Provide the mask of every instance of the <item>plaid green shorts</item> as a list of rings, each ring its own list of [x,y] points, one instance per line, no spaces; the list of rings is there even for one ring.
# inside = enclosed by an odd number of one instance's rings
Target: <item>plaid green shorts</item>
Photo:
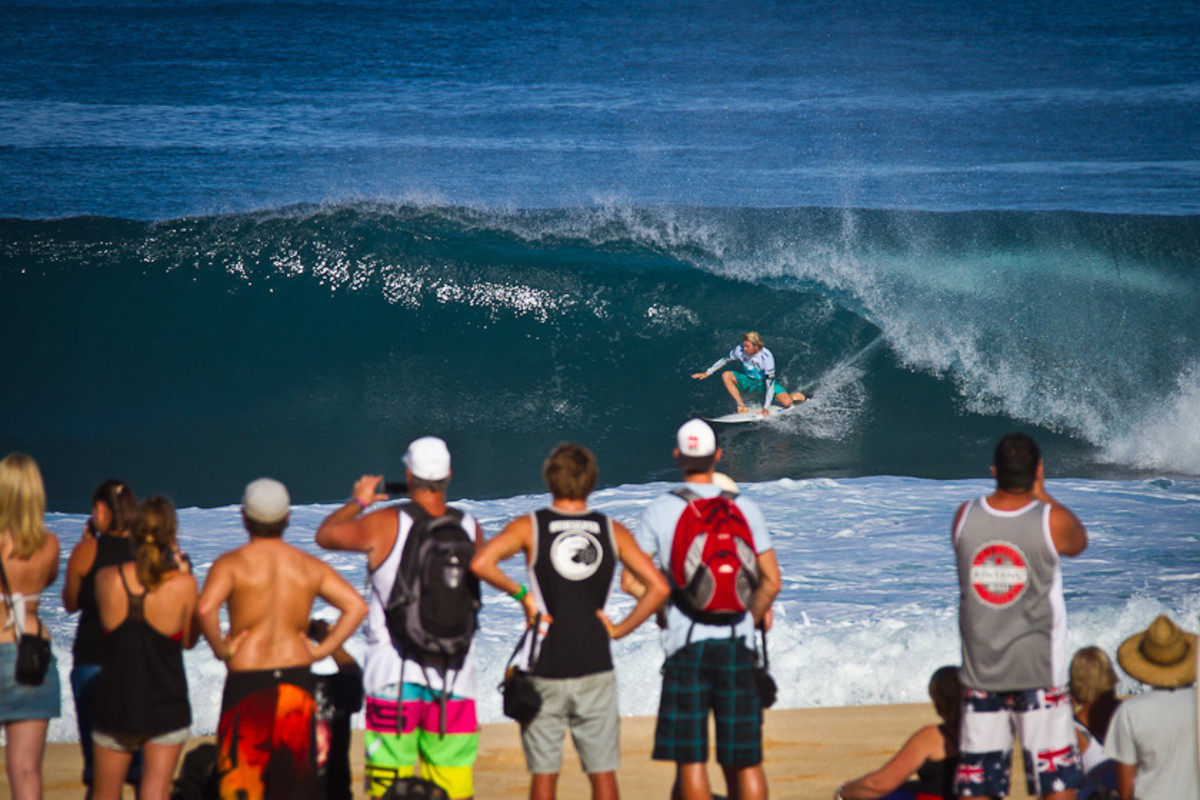
[[[653,759],[680,763],[700,763],[708,760],[708,715],[711,709],[715,720],[717,762],[723,766],[741,768],[762,763],[762,732],[763,712],[754,679],[755,656],[740,639],[722,638],[694,642],[671,655],[664,664],[662,691],[656,729]]]

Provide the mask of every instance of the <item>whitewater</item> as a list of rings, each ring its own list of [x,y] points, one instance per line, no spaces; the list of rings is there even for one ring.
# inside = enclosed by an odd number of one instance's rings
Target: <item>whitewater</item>
[[[793,708],[923,701],[927,677],[939,666],[959,663],[956,580],[949,527],[957,504],[991,490],[986,480],[939,481],[882,476],[851,479],[777,480],[740,486],[763,507],[782,569],[783,585],[768,643],[772,671],[780,687],[779,708]],[[1090,532],[1090,545],[1083,555],[1063,562],[1069,650],[1095,643],[1109,652],[1161,612],[1192,625],[1200,615],[1200,598],[1193,589],[1200,578],[1200,533],[1195,526],[1200,480],[1104,481],[1048,478],[1048,491],[1078,513]],[[496,685],[524,624],[518,603],[486,586],[477,641],[479,717],[483,723],[503,721]],[[653,715],[657,711],[662,653],[655,624],[650,622],[614,646],[622,715]],[[180,510],[180,541],[202,579],[216,555],[245,541],[238,506]],[[196,734],[214,733],[226,669],[203,641],[185,657]],[[295,506],[285,540],[325,559],[365,593],[365,559],[359,555],[321,551],[312,541],[318,524],[337,504]],[[656,482],[603,489],[592,496],[592,506],[634,527],[644,506],[673,484]],[[510,519],[547,503],[547,494],[529,494],[493,500],[462,500],[457,503],[478,517],[490,536]],[[61,589],[61,581],[47,592],[44,610],[64,684],[70,669],[75,620],[51,600]],[[47,521],[67,545],[78,539],[84,516],[52,513]],[[51,741],[75,739],[74,709],[68,698],[50,730]],[[619,617],[632,607],[632,599],[616,590],[607,608]],[[521,557],[505,563],[510,576],[523,581]],[[361,660],[363,643],[357,634],[346,649]],[[314,666],[317,672],[333,672],[332,661]],[[1138,685],[1125,679],[1119,691],[1134,691]],[[317,614],[332,618],[333,610],[317,608]]]

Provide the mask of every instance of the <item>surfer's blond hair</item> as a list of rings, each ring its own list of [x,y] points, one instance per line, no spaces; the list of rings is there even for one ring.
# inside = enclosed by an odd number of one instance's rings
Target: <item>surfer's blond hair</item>
[[[762,338],[758,332],[754,331],[749,331],[743,337],[743,341],[749,341],[753,346],[761,348],[765,346]]]

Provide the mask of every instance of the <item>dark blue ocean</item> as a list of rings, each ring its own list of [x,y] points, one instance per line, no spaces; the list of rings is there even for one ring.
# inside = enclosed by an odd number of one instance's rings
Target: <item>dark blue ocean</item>
[[[1200,58],[1200,6],[1192,2],[1122,3],[722,3],[64,2],[0,4],[0,316],[5,322],[0,359],[0,448],[34,452],[48,476],[52,508],[81,510],[93,484],[112,474],[199,506],[233,501],[248,476],[279,474],[302,502],[335,499],[365,469],[398,474],[404,442],[426,432],[445,436],[457,456],[455,490],[463,496],[499,496],[539,489],[539,460],[561,438],[581,439],[599,452],[605,485],[670,478],[671,431],[685,416],[731,410],[718,381],[689,381],[752,329],[763,333],[789,386],[816,390],[813,403],[793,419],[728,432],[726,467],[744,480],[863,475],[979,477],[995,437],[1018,426],[1043,438],[1058,474],[1115,478],[1200,475]]]
[[[120,475],[141,494],[169,493],[182,505],[181,538],[203,576],[217,554],[243,540],[236,507],[244,483],[265,473],[286,481],[296,502],[289,539],[313,551],[313,529],[363,471],[400,476],[405,443],[427,432],[445,437],[455,455],[452,491],[491,532],[545,501],[538,472],[547,450],[565,438],[591,445],[602,463],[598,506],[630,525],[676,475],[669,457],[674,429],[690,415],[732,411],[718,380],[689,380],[753,329],[763,333],[785,384],[815,394],[801,410],[773,422],[723,431],[724,467],[765,510],[785,577],[771,652],[785,707],[922,700],[928,673],[957,658],[956,590],[947,532],[955,505],[986,490],[991,446],[1009,429],[1028,429],[1043,443],[1051,490],[1082,516],[1093,546],[1064,565],[1071,646],[1115,646],[1161,611],[1196,629],[1200,604],[1200,57],[1200,4],[1189,2],[578,2],[30,2],[0,2],[0,449],[32,452],[46,475],[53,529],[73,547],[94,485]],[[647,628],[617,645],[622,713],[654,713],[661,649]],[[488,593],[482,617],[480,687],[491,689],[521,625],[511,600]],[[202,646],[188,657],[197,733],[211,732],[224,670]],[[68,670],[74,619],[45,603],[61,669]],[[362,581],[362,558],[326,555],[347,576]],[[69,698],[51,738],[74,736]],[[495,693],[481,692],[482,718],[500,719]]]

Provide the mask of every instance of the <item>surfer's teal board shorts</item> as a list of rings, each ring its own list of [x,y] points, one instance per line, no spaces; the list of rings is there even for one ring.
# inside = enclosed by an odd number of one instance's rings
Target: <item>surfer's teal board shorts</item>
[[[735,372],[735,377],[737,388],[742,392],[764,392],[766,382],[754,379],[741,372]],[[787,394],[787,391],[778,380],[774,386],[774,395]]]

